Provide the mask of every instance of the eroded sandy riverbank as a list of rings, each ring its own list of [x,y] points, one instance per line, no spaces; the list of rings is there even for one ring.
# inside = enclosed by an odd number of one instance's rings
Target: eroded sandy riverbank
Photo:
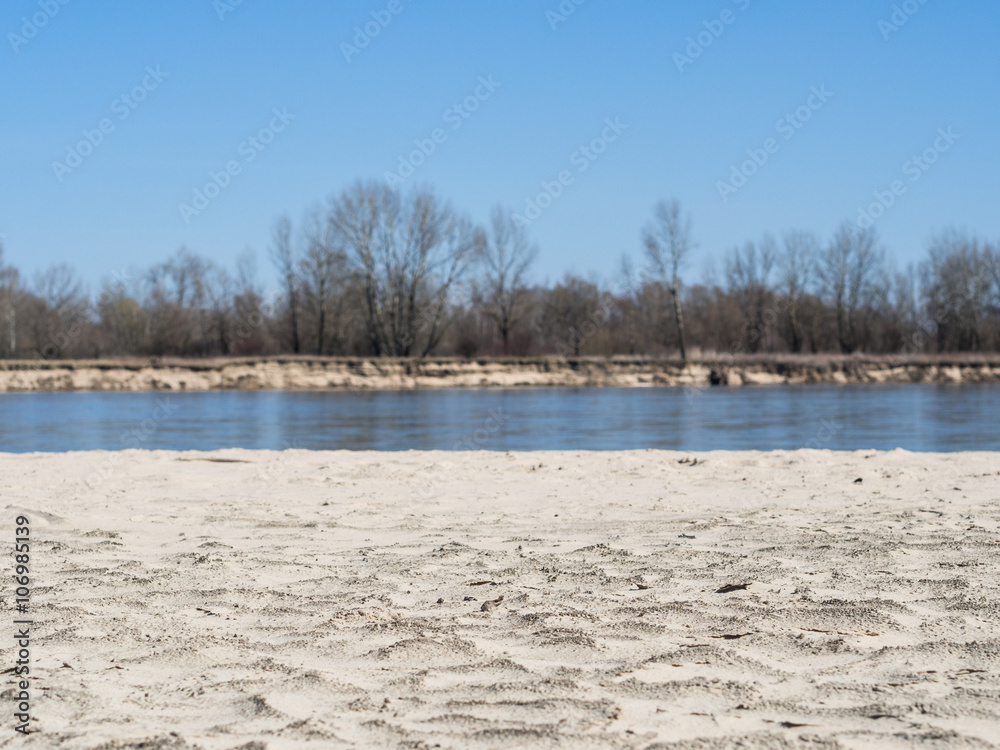
[[[483,359],[475,360],[443,359],[406,360],[349,358],[276,358],[208,360],[54,361],[49,362],[17,361],[0,362],[0,392],[95,391],[310,390],[524,387],[768,385],[784,384],[917,383],[1000,383],[1000,356],[957,355],[953,357],[860,357],[812,356],[743,357],[696,360],[684,366],[680,361],[588,358]]]

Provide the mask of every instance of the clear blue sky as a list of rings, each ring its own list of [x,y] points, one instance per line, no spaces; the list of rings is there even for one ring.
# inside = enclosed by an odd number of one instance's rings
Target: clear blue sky
[[[0,15],[0,228],[8,260],[30,273],[63,260],[76,265],[91,285],[124,266],[144,267],[184,246],[227,264],[248,247],[258,251],[262,281],[272,279],[265,251],[273,221],[284,212],[293,216],[359,178],[381,178],[438,127],[445,135],[405,184],[428,183],[481,222],[498,201],[520,213],[546,182],[568,169],[573,181],[530,227],[542,250],[535,279],[554,280],[567,271],[613,277],[623,251],[639,256],[639,230],[657,199],[676,197],[692,212],[699,249],[687,272],[697,280],[708,259],[764,232],[806,228],[826,237],[899,179],[906,190],[876,223],[885,245],[900,266],[920,258],[931,234],[953,224],[993,239],[1000,238],[1000,147],[1000,5],[993,0],[908,0],[915,12],[896,32],[878,27],[893,17],[893,0],[839,0],[835,3],[751,0],[688,2],[587,0],[553,30],[557,0],[499,0],[476,2],[410,0],[349,63],[341,45],[392,3],[387,0],[244,0],[229,12],[211,0],[174,2],[7,0]],[[203,211],[186,222],[178,207],[231,160],[241,169]],[[742,187],[723,201],[718,183],[771,137],[778,148]],[[53,165],[106,117],[113,128],[77,168],[57,175]],[[675,55],[726,10],[731,23],[680,72]],[[628,126],[583,173],[577,149],[604,134],[608,117]],[[938,129],[951,128],[958,137],[914,183],[910,158],[935,145]],[[500,84],[456,130],[451,106],[475,95],[481,76]],[[812,87],[825,87],[833,95],[792,132],[777,121],[808,103]],[[295,116],[261,151],[243,142],[272,123],[275,107]],[[144,100],[131,107],[118,98],[145,83]],[[167,76],[159,82],[145,71],[157,67]]]

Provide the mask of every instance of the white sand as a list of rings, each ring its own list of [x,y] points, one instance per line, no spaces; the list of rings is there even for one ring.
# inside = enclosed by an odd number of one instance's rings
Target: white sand
[[[212,453],[133,452],[0,456],[5,543],[11,545],[16,512],[29,513],[34,537],[34,734],[28,741],[13,732],[8,688],[0,746],[42,748],[271,748],[302,747],[511,748],[770,748],[997,747],[1000,729],[1000,455],[801,451],[768,453],[678,453],[386,453],[229,451]],[[110,475],[90,491],[83,480],[112,455]],[[13,586],[7,578],[2,599],[9,613]],[[743,583],[747,589],[717,594],[721,586]]]

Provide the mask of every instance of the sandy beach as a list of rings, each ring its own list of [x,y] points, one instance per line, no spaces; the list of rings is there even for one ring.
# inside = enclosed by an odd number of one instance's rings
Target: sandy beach
[[[32,736],[13,732],[11,681],[5,682],[3,747],[47,748],[551,748],[987,748],[1000,736],[1000,456],[989,453],[933,454],[857,452],[377,453],[230,451],[211,453],[143,452],[0,455],[5,543],[12,544],[17,514],[31,518]],[[102,463],[110,470],[91,487],[85,481]],[[14,593],[9,579],[1,595],[9,613]],[[4,647],[8,676],[15,650]]]

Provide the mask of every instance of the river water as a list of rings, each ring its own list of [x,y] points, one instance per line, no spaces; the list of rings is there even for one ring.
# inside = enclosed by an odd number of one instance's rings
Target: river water
[[[718,449],[790,449],[806,447],[842,450],[902,448],[915,451],[1000,450],[1000,386],[996,385],[781,386],[724,388],[625,388],[333,392],[78,393],[0,394],[0,452],[144,449],[210,450],[223,448],[393,450],[610,450],[654,448],[699,451]]]

